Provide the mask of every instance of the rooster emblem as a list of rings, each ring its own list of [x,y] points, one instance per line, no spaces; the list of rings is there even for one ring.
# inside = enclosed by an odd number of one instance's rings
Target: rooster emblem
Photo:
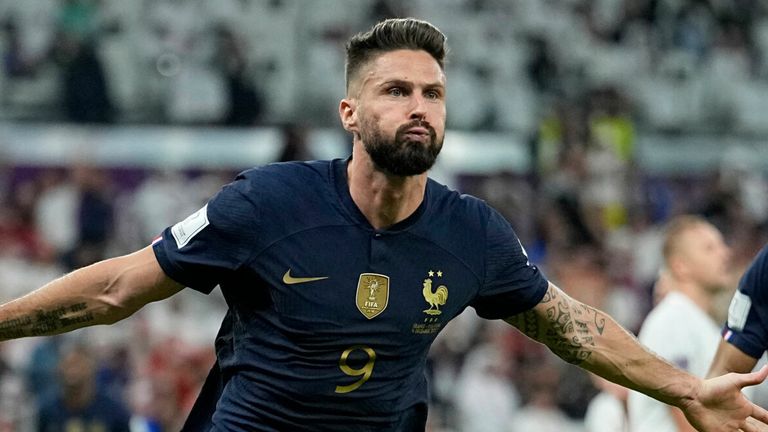
[[[432,288],[432,279],[428,278],[423,281],[423,295],[426,301],[431,306],[422,312],[431,315],[440,315],[441,313],[438,306],[445,305],[448,297],[448,288],[444,285],[440,285],[433,293]]]

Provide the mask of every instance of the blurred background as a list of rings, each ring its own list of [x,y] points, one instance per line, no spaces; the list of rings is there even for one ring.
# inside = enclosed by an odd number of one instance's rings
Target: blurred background
[[[652,287],[659,268],[661,229],[672,215],[700,213],[722,230],[733,251],[733,289],[745,266],[768,238],[768,120],[768,1],[753,0],[0,0],[0,300],[15,298],[72,269],[145,246],[163,229],[192,213],[240,170],[276,161],[347,157],[351,142],[338,123],[337,106],[344,93],[344,41],[384,17],[411,16],[429,20],[447,34],[451,52],[447,66],[449,129],[444,150],[432,176],[456,189],[487,199],[511,221],[534,263],[574,297],[607,311],[635,333],[652,305]],[[20,340],[0,345],[0,432],[36,430],[61,415],[51,394],[100,395],[113,402],[103,423],[130,424],[99,429],[85,423],[67,431],[171,431],[179,429],[213,360],[213,340],[226,307],[217,291],[207,297],[190,290],[147,308],[116,326],[84,330],[62,337]],[[481,321],[471,309],[444,330],[430,353],[431,432],[585,431],[584,412],[598,388],[587,374],[562,362],[503,323]],[[89,362],[71,359],[86,352]],[[729,295],[717,319],[722,323]]]

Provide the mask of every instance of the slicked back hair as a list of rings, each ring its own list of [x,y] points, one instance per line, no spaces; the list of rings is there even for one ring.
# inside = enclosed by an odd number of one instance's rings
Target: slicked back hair
[[[365,65],[382,53],[401,49],[422,50],[431,55],[443,69],[447,50],[445,42],[447,37],[438,29],[428,22],[412,18],[397,18],[381,21],[368,31],[356,34],[346,43],[346,67],[345,76],[347,93],[350,89],[350,84]]]

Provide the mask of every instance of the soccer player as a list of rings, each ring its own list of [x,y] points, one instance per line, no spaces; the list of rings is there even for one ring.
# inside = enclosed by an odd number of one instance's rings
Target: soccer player
[[[716,350],[719,337],[719,326],[712,317],[717,295],[727,289],[730,282],[728,271],[730,252],[719,230],[700,216],[684,215],[675,218],[667,226],[662,250],[665,268],[660,273],[660,280],[656,287],[665,291],[659,302],[645,319],[639,334],[639,340],[650,349],[675,365],[698,377],[705,377]],[[628,400],[630,430],[634,432],[678,432],[694,430],[678,408],[669,406],[636,392],[630,392]]]
[[[94,324],[108,324],[127,317],[147,303],[169,297],[187,286],[206,293],[219,285],[230,307],[216,342],[217,362],[185,429],[192,431],[424,431],[428,393],[424,370],[428,348],[445,324],[469,306],[486,319],[504,319],[567,361],[680,408],[702,432],[753,430],[747,418],[768,422],[768,412],[745,399],[739,389],[765,380],[768,369],[749,374],[731,374],[705,381],[669,364],[645,349],[605,313],[571,299],[532,266],[510,225],[494,210],[478,199],[458,194],[426,177],[442,146],[445,129],[445,36],[429,23],[412,19],[386,20],[353,37],[347,45],[346,96],[338,105],[342,125],[353,137],[352,156],[345,160],[274,164],[244,172],[189,218],[165,230],[157,242],[133,254],[107,260],[74,272],[0,308],[0,337],[7,338],[59,333]]]
[[[742,276],[729,306],[727,320],[721,332],[722,338],[720,342],[709,372],[709,376],[717,376],[730,372],[749,371],[753,369],[768,346],[768,294],[768,246],[765,246],[757,255]]]

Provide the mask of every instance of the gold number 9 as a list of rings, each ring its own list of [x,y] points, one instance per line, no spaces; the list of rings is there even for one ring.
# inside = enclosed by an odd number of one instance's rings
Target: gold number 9
[[[353,377],[362,376],[362,378],[352,384],[343,386],[336,386],[335,393],[348,393],[357,389],[363,384],[370,379],[373,370],[376,354],[372,348],[362,345],[355,345],[345,350],[341,355],[339,362],[340,369],[346,374]],[[347,363],[349,355],[356,350],[361,350],[366,352],[368,356],[368,359],[365,365],[358,369],[351,368]]]

